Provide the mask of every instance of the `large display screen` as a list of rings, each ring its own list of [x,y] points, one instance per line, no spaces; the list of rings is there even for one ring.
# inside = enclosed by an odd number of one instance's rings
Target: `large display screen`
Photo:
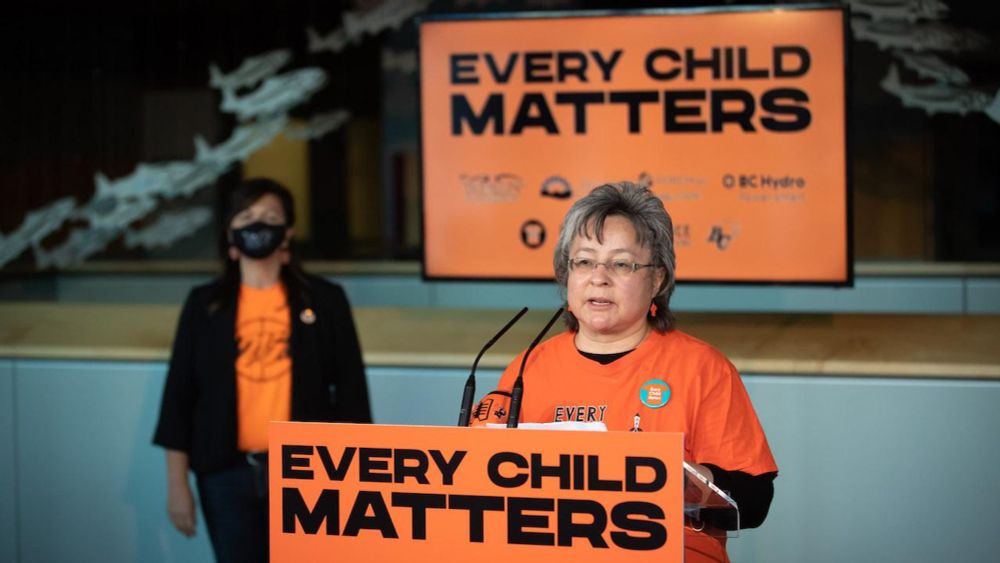
[[[551,279],[553,250],[562,218],[572,203],[598,185],[626,180],[647,185],[663,201],[673,220],[679,281],[850,284],[852,280],[845,102],[845,13],[840,7],[723,10],[685,10],[428,18],[420,23],[421,134],[425,277],[432,279]]]

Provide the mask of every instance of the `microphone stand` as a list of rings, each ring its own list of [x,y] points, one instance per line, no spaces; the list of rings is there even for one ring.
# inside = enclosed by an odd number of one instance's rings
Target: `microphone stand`
[[[475,373],[481,358],[490,347],[497,341],[528,311],[528,307],[524,307],[495,335],[487,342],[476,357],[469,376],[465,384],[459,415],[458,426],[463,427],[468,426],[471,410],[471,406],[474,398],[475,390]]]
[[[536,337],[525,352],[522,361],[517,378],[513,384],[507,424],[507,428],[517,428],[519,421],[523,391],[523,375],[528,357],[533,350],[540,342],[563,312],[563,308],[559,307],[540,333]]]

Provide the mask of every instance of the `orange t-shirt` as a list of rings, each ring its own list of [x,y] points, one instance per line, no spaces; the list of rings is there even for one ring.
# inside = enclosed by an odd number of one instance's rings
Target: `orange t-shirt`
[[[678,330],[664,334],[653,332],[632,352],[606,366],[584,357],[576,349],[573,333],[565,332],[540,344],[530,355],[523,376],[524,388],[520,420],[524,422],[603,421],[610,431],[631,431],[684,432],[684,459],[698,463],[709,463],[730,471],[740,471],[755,475],[778,471],[760,424],[737,371],[724,355],[709,345]],[[728,561],[723,542],[686,528],[686,561]],[[509,392],[520,368],[523,353],[503,372],[498,389]],[[475,415],[494,416],[489,408],[476,408]],[[479,422],[502,422],[497,419]]]
[[[290,421],[291,402],[292,364],[288,351],[290,332],[290,313],[284,288],[281,283],[262,289],[241,285],[236,322],[236,334],[239,350],[236,364],[238,431],[237,446],[240,451],[266,450],[268,445],[267,429],[269,421]]]

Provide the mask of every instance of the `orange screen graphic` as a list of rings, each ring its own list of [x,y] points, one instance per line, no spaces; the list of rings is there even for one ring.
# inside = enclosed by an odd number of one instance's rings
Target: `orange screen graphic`
[[[578,563],[618,560],[681,563],[683,550],[682,433],[585,432],[301,423],[271,423],[269,454],[271,557],[272,561],[570,561]]]
[[[551,279],[552,256],[561,220],[572,203],[600,184],[625,180],[646,184],[662,199],[674,223],[679,280],[847,283],[849,272],[845,113],[844,14],[839,8],[740,12],[694,12],[577,17],[424,21],[420,27],[420,52],[425,274],[431,278]]]

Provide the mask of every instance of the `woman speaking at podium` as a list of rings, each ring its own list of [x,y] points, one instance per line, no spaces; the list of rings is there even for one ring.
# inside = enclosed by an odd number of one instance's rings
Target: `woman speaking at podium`
[[[684,459],[738,502],[742,528],[759,526],[766,516],[772,497],[777,468],[763,431],[736,369],[719,350],[676,329],[669,303],[675,284],[675,259],[672,222],[661,201],[646,188],[625,182],[598,187],[573,205],[565,217],[554,255],[555,278],[566,298],[566,331],[544,342],[530,353],[523,374],[522,422],[602,421],[610,431],[684,432]],[[724,541],[707,528],[728,529],[736,525],[705,510],[703,520],[685,529],[685,561],[728,562]],[[505,408],[494,396],[494,401],[480,403],[474,414],[474,424],[505,421]],[[500,379],[500,391],[511,391],[523,360],[520,356],[509,365]]]
[[[289,190],[266,178],[244,181],[233,193],[227,222],[228,261],[220,278],[192,290],[183,307],[173,346],[154,442],[167,449],[168,511],[172,523],[187,536],[195,534],[195,504],[188,480],[189,469],[195,473],[201,505],[217,561],[250,562],[268,560],[267,433],[269,421],[371,421],[364,369],[349,304],[341,287],[300,270],[290,248],[295,213]]]

